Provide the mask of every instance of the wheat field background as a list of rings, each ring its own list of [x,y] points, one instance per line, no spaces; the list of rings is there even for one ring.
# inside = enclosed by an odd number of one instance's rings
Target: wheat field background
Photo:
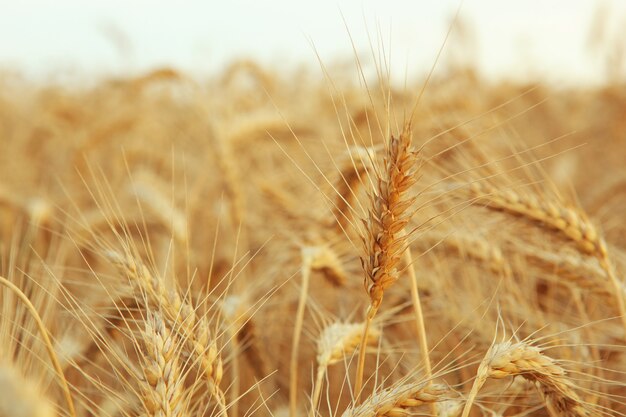
[[[455,416],[619,416],[626,413],[626,268],[626,88],[618,75],[601,85],[557,87],[543,81],[511,82],[486,79],[470,65],[439,65],[428,75],[399,84],[390,79],[384,51],[369,58],[377,71],[366,76],[357,54],[354,67],[326,65],[297,72],[277,71],[248,60],[237,61],[212,78],[200,80],[168,66],[135,76],[101,79],[89,85],[36,83],[7,72],[0,82],[0,417],[175,416],[403,417],[408,415]]]

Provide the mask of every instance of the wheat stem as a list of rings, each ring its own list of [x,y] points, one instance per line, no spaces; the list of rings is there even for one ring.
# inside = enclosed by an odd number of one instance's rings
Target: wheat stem
[[[359,349],[359,353],[357,365],[357,369],[354,389],[353,390],[353,396],[356,403],[359,401],[362,389],[365,361],[366,346],[369,335],[369,331],[373,319],[376,315],[378,308],[373,305],[369,305],[367,312],[363,332]]]
[[[311,399],[311,406],[310,417],[314,417],[318,406],[319,401],[321,394],[322,385],[325,374],[326,376],[327,367],[326,365],[322,365],[318,367],[318,368],[314,385],[313,393]]]
[[[409,246],[405,251],[405,258],[410,277],[411,287],[411,296],[415,318],[416,330],[426,377],[429,385],[432,383],[432,369],[429,355],[429,351],[426,332],[425,325],[417,283],[417,277],[413,265],[412,253]],[[437,411],[436,404],[432,402],[431,407],[432,415],[436,415]]]
[[[231,399],[232,415],[235,416],[239,416],[239,410],[238,399],[240,395],[240,363],[239,358],[241,350],[238,338],[238,333],[239,329],[234,329],[231,324],[229,327],[229,339],[232,357],[231,364],[231,384],[229,394]]]
[[[290,417],[296,417],[297,407],[298,371],[298,355],[307,297],[311,271],[311,265],[313,261],[313,255],[308,248],[303,248],[302,253],[302,280],[294,328],[290,362],[290,377],[289,400],[289,405]]]

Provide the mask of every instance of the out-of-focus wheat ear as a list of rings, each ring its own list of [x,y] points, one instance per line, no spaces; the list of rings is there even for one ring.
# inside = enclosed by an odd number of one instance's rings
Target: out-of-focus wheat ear
[[[147,205],[151,211],[167,229],[169,229],[177,242],[184,243],[188,240],[188,228],[187,219],[184,213],[176,207],[171,200],[166,197],[156,183],[156,179],[146,173],[139,173],[133,177],[130,190],[137,199]]]
[[[54,211],[52,204],[42,197],[29,198],[24,198],[15,194],[9,190],[3,187],[0,187],[0,206],[7,205],[23,212],[28,216],[31,226],[36,227],[42,224],[48,223],[52,219]]]
[[[183,386],[180,370],[178,347],[175,339],[167,327],[161,313],[149,312],[145,322],[145,329],[142,333],[142,340],[144,356],[142,369],[144,386],[142,392],[142,400],[147,416],[154,417],[180,417],[186,414],[184,399]]]
[[[61,385],[68,408],[68,412],[72,417],[76,417],[76,413],[70,389],[62,367],[59,361],[47,330],[39,314],[27,296],[14,284],[0,275],[0,285],[7,287],[25,306],[36,323],[51,361]]]
[[[456,417],[460,415],[462,411],[463,407],[463,403],[461,401],[454,399],[449,399],[451,400],[446,400],[438,403],[437,410],[438,410],[437,417]]]
[[[494,272],[510,273],[510,266],[505,259],[501,248],[484,237],[480,236],[473,236],[468,233],[456,232],[447,234],[432,232],[420,236],[419,242],[420,248],[425,250],[432,248],[446,252],[452,252],[458,256],[470,258],[484,263]]]
[[[493,187],[487,186],[478,182],[470,184],[470,191],[478,203],[484,204],[490,208],[525,217],[557,231],[575,243],[583,252],[595,257],[604,271],[613,289],[626,337],[626,288],[616,274],[614,266],[610,258],[605,240],[597,230],[593,224],[581,210],[566,207],[550,201],[541,201],[533,196],[523,196],[510,190],[503,191]]]
[[[311,402],[311,407],[310,416],[314,417],[320,398],[323,380],[327,370],[330,365],[340,362],[348,355],[353,354],[360,345],[365,323],[350,323],[334,322],[323,329],[318,338],[317,345],[317,370]],[[380,330],[373,328],[368,334],[368,339],[365,344],[367,346],[375,346],[380,336]]]
[[[231,221],[233,230],[239,233],[239,242],[246,251],[247,247],[246,201],[246,197],[238,165],[232,150],[232,145],[225,135],[221,134],[216,127],[211,126],[211,134],[214,140],[217,163],[223,176],[225,193],[229,201],[231,209]]]
[[[21,375],[14,367],[9,364],[4,362],[0,362],[0,416],[5,417],[55,417],[56,415],[52,404],[41,391],[37,384]]]
[[[299,224],[306,218],[303,214],[299,201],[285,190],[284,187],[277,186],[275,182],[265,181],[258,180],[258,186],[266,199],[266,200],[271,206],[274,212],[279,213],[281,218],[295,224]]]
[[[340,170],[338,179],[335,188],[337,195],[332,209],[333,219],[333,226],[337,228],[340,232],[345,230],[350,220],[353,209],[353,204],[357,197],[358,188],[360,183],[367,183],[368,179],[368,171],[372,170],[376,155],[374,150],[368,147],[354,146],[349,149],[349,155],[340,162]]]
[[[448,391],[447,387],[440,384],[418,383],[412,383],[391,387],[375,393],[365,399],[361,404],[350,407],[343,412],[342,417],[405,417],[411,415],[411,409],[427,404],[437,403],[446,399],[445,395]]]
[[[526,247],[518,243],[512,246],[512,250],[517,254],[522,255],[529,265],[533,266],[546,273],[555,275],[561,280],[565,280],[576,288],[585,292],[592,292],[607,296],[612,296],[612,291],[613,287],[607,284],[605,280],[606,273],[597,263],[591,262],[591,259],[576,256],[566,252],[553,252],[534,247]]]
[[[323,244],[309,247],[312,252],[310,267],[312,271],[319,271],[330,284],[336,287],[340,287],[346,285],[346,274],[343,265],[336,252],[332,248],[327,245]]]
[[[410,123],[405,123],[403,130],[398,136],[391,136],[386,152],[382,169],[378,171],[377,186],[371,193],[370,198],[371,202],[362,237],[365,247],[365,255],[361,259],[365,275],[364,283],[371,299],[366,318],[363,337],[361,343],[365,343],[370,324],[382,302],[385,290],[396,282],[399,276],[398,266],[404,254],[411,275],[412,297],[414,304],[418,334],[422,348],[426,345],[423,319],[419,302],[419,296],[410,253],[407,242],[409,238],[405,233],[405,226],[409,223],[415,198],[409,195],[410,188],[416,183],[419,166],[417,152],[412,150],[412,135]],[[358,399],[362,388],[365,356],[364,345],[359,353],[353,396]],[[422,353],[426,369],[430,368],[427,348]]]
[[[477,376],[470,392],[463,411],[462,417],[468,417],[472,405],[480,389],[489,378],[501,379],[506,377],[519,375],[527,380],[537,384],[546,403],[546,407],[552,415],[571,417],[588,417],[590,414],[585,405],[576,392],[576,386],[568,377],[566,371],[553,359],[543,353],[541,349],[523,342],[513,343],[509,341],[492,345],[478,368]]]

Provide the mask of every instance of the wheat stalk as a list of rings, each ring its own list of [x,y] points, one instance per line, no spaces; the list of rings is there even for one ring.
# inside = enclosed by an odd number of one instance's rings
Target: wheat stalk
[[[228,295],[222,298],[221,307],[231,350],[231,385],[229,391],[230,397],[236,400],[240,397],[240,355],[244,355],[255,374],[255,377],[261,380],[269,374],[268,360],[264,353],[260,348],[256,327],[254,323],[254,315],[250,308],[250,304],[248,300],[248,295]],[[232,402],[232,414],[238,416],[238,401]]]
[[[483,384],[490,378],[500,379],[512,376],[520,375],[524,378],[538,385],[546,402],[546,406],[552,415],[579,417],[587,417],[589,414],[575,390],[575,386],[567,376],[566,371],[553,359],[544,354],[540,348],[522,342],[514,343],[508,341],[491,346],[479,367],[478,372],[464,408],[462,417],[468,416],[474,400]]]
[[[345,281],[342,270],[337,270],[338,260],[328,247],[323,246],[306,246],[301,249],[302,267],[301,265],[302,281],[295,322],[292,343],[290,366],[290,381],[289,394],[290,416],[295,417],[297,406],[298,362],[298,355],[307,297],[311,272],[315,269],[324,271],[326,276],[332,283],[339,284]]]

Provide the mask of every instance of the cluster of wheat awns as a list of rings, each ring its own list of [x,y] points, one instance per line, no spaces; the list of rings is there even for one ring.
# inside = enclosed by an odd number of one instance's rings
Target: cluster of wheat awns
[[[384,79],[362,79],[362,85],[352,85],[340,68],[334,78],[321,83],[303,74],[285,81],[255,63],[239,61],[217,78],[200,83],[168,68],[134,78],[107,80],[90,87],[35,86],[9,77],[0,78],[0,285],[0,417],[175,416],[403,416],[417,414],[444,416],[585,416],[626,414],[624,342],[626,331],[626,249],[624,143],[626,96],[617,84],[594,90],[557,91],[541,85],[486,84],[470,69],[458,69],[431,79],[412,117],[404,117],[404,109],[414,109],[421,82],[398,89]]]

